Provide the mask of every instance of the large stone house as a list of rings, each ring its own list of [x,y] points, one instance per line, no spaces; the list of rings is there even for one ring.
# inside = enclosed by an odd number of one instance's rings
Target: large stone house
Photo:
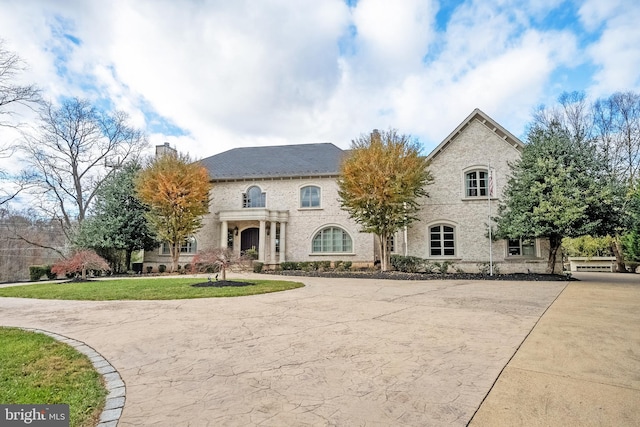
[[[337,182],[341,159],[349,153],[330,143],[237,148],[204,159],[200,162],[208,169],[213,185],[210,197],[210,213],[205,217],[202,229],[182,245],[181,264],[188,264],[199,248],[228,247],[239,253],[251,249],[257,250],[258,260],[268,266],[275,266],[284,261],[351,261],[353,265],[372,266],[379,256],[374,235],[360,232],[359,227],[340,207]],[[501,272],[545,272],[549,244],[544,239],[528,240],[490,241],[488,237],[490,208],[495,213],[510,171],[508,163],[518,159],[524,146],[521,141],[477,108],[428,156],[434,181],[427,189],[429,197],[423,199],[420,220],[405,230],[400,230],[392,239],[392,253],[420,257],[436,262],[449,261],[464,271],[473,272],[489,264],[490,256]],[[156,267],[160,264],[170,264],[169,248],[162,244],[157,251],[145,253],[144,265]]]

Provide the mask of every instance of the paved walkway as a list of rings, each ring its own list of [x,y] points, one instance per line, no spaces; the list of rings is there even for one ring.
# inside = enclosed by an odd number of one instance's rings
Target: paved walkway
[[[126,405],[119,426],[262,426],[340,425],[341,426],[638,424],[640,410],[628,405],[639,401],[639,283],[614,284],[604,291],[602,283],[428,281],[424,282],[300,278],[307,287],[280,293],[229,299],[87,302],[0,298],[0,325],[41,328],[85,342],[102,354],[120,373],[127,387]],[[565,380],[582,381],[577,390],[589,396],[588,405],[598,401],[601,418],[584,413],[582,419],[572,414],[578,401],[564,394],[575,389],[564,385]],[[563,402],[555,413],[547,408],[546,419],[535,406]],[[576,379],[566,376],[587,371],[593,377]],[[547,308],[562,293],[521,346]],[[601,354],[593,351],[600,344],[610,350]],[[601,316],[594,321],[592,302]],[[598,336],[587,325],[595,322]],[[547,384],[536,376],[547,374]],[[599,388],[597,396],[588,387]]]
[[[640,426],[640,274],[581,273],[576,275],[581,281],[571,283],[549,309],[506,367],[472,421],[470,426]]]

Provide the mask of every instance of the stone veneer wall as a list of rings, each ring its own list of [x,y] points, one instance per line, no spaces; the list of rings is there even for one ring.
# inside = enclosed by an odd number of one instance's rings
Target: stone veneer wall
[[[197,244],[199,250],[211,247],[220,247],[221,239],[221,224],[218,218],[219,211],[235,211],[242,210],[242,195],[251,185],[258,185],[266,195],[266,210],[288,211],[285,248],[287,261],[295,261],[338,260],[351,261],[356,265],[373,265],[373,235],[358,232],[360,227],[340,208],[336,178],[309,178],[253,180],[214,183],[211,191],[210,206],[210,214],[205,216],[203,228],[196,234]],[[353,254],[312,254],[311,249],[312,239],[319,230],[330,225],[339,226],[348,232],[352,238]],[[300,208],[299,194],[300,188],[307,185],[315,185],[321,188],[321,208]],[[234,250],[240,251],[240,232],[246,228],[259,226],[259,221],[247,221],[237,222],[229,221],[228,227],[231,231],[236,225],[240,230],[234,241]],[[170,265],[170,257],[159,255],[159,251],[145,254],[145,265],[152,265],[156,270],[158,264]],[[265,244],[265,263],[269,265],[271,258],[271,246],[270,241],[274,236],[268,235]],[[193,257],[183,255],[180,260],[180,264],[188,264]],[[265,228],[271,229],[268,223]]]
[[[509,162],[515,162],[521,156],[519,151],[479,121],[473,120],[445,149],[433,158],[430,168],[435,180],[433,184],[428,187],[429,197],[424,199],[420,222],[414,223],[408,233],[408,242],[409,254],[435,261],[449,260],[466,272],[474,272],[478,270],[477,263],[489,262],[489,243],[488,238],[489,208],[487,198],[465,198],[464,171],[475,167],[486,169],[489,163],[494,173],[494,195],[501,195],[510,175]],[[538,258],[507,257],[506,241],[494,241],[492,250],[493,260],[498,264],[501,273],[524,272],[544,272],[546,268],[546,241],[537,240]],[[455,243],[456,255],[452,257],[429,257],[429,227],[438,223],[446,224],[455,226]],[[491,200],[492,215],[496,216],[499,201],[497,197]]]

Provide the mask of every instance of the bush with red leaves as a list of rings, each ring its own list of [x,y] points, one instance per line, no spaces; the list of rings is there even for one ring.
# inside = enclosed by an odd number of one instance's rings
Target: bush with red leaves
[[[86,279],[86,271],[91,270],[106,271],[110,270],[108,263],[94,251],[90,250],[82,250],[77,252],[71,257],[67,259],[64,259],[54,264],[51,270],[54,273],[60,275],[68,275],[66,274],[81,272],[82,281]]]

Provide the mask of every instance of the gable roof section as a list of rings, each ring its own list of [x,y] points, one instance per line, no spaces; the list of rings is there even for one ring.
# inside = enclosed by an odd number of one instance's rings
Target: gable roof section
[[[504,128],[494,120],[478,108],[477,108],[450,134],[427,156],[428,160],[431,160],[447,148],[448,145],[453,141],[475,120],[482,124],[497,135],[508,144],[520,152],[524,149],[524,143]]]
[[[212,180],[236,180],[266,178],[280,178],[314,176],[332,176],[338,174],[341,160],[344,154],[343,150],[330,143],[317,143],[315,144],[307,144],[237,148],[203,159],[200,163],[206,167]]]

